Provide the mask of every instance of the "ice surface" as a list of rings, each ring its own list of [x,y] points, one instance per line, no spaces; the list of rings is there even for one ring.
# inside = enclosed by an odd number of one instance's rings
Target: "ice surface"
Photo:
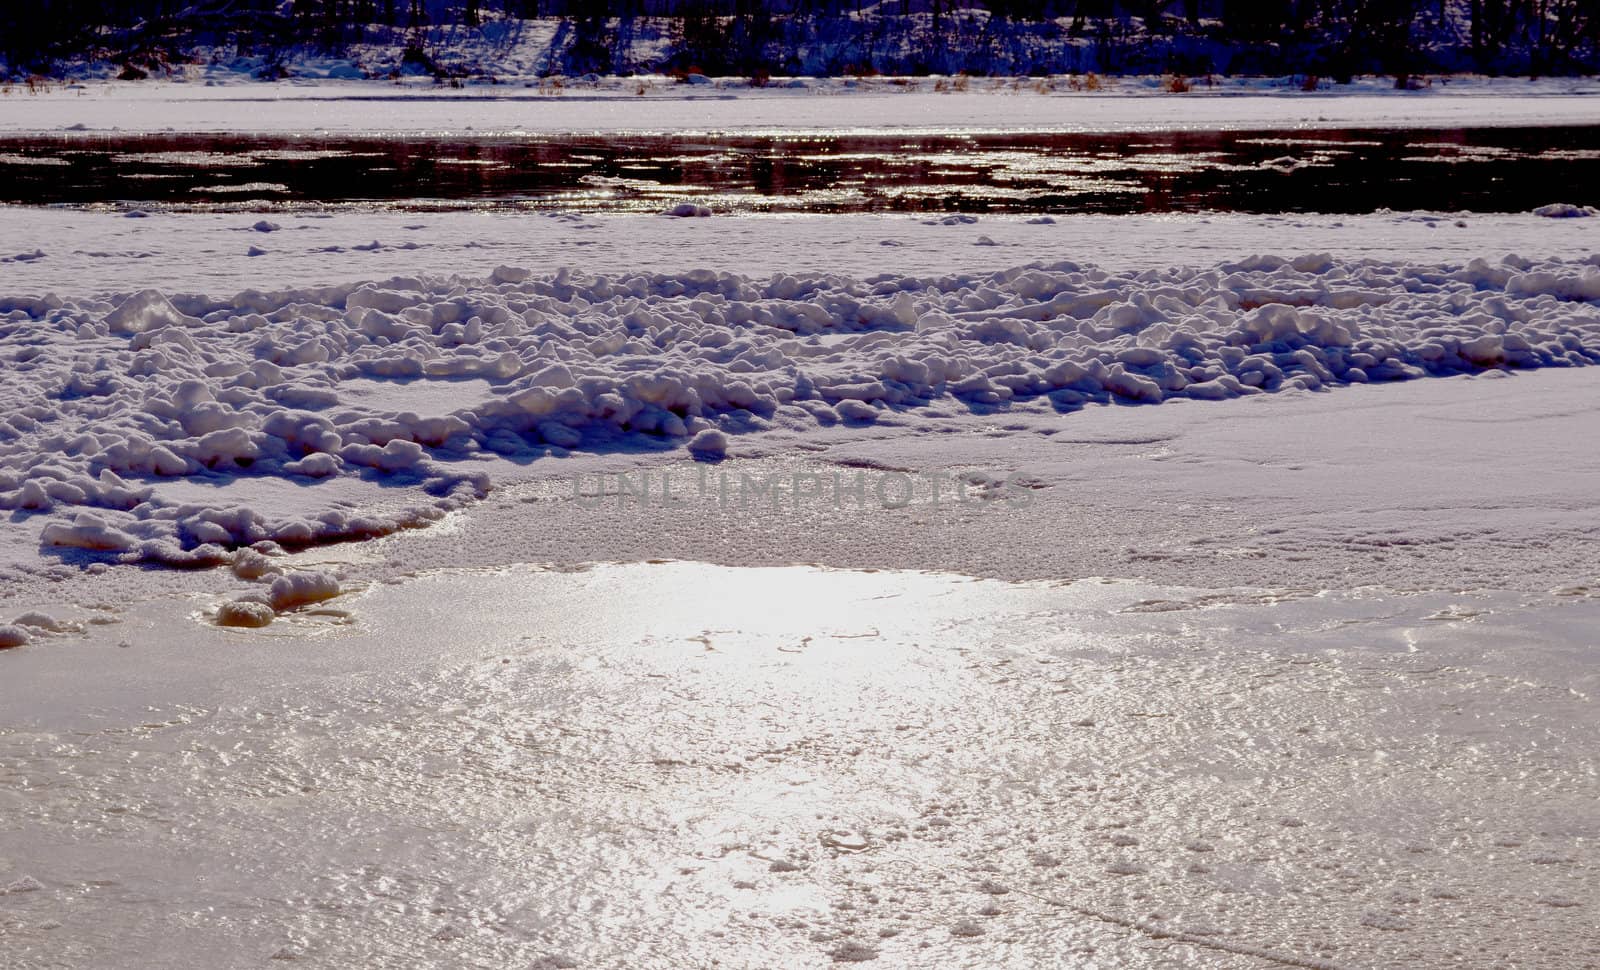
[[[0,754],[11,780],[0,792],[0,928],[17,963],[213,968],[290,954],[300,966],[826,966],[841,954],[876,957],[865,966],[1099,965],[1130,968],[1413,967],[1513,964],[1534,947],[1560,945],[1551,966],[1580,966],[1600,955],[1595,919],[1597,684],[1591,634],[1600,612],[1595,594],[1154,587],[1124,582],[1009,584],[941,575],[802,569],[749,570],[678,564],[439,572],[352,594],[344,627],[285,618],[263,629],[217,628],[192,601],[148,600],[74,640],[6,652]],[[72,712],[50,708],[50,696],[74,697]]]

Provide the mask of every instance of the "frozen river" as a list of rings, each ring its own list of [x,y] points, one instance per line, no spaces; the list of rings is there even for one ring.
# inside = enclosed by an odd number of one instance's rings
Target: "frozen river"
[[[1579,204],[1600,204],[1600,125],[1563,127],[1116,133],[1049,133],[848,134],[812,132],[678,136],[545,134],[444,137],[422,133],[384,137],[79,132],[0,139],[0,202],[170,211],[393,210],[550,210],[596,212],[658,212],[676,200],[696,200],[724,213],[944,212],[1009,214],[1238,212],[1247,213],[1368,213],[1386,209],[1520,213],[1556,199]]]
[[[672,98],[606,83],[566,100],[331,86],[76,86],[0,103],[0,406],[0,970],[310,968],[1071,967],[1087,970],[1591,968],[1600,964],[1600,714],[1595,660],[1600,602],[1600,255],[1586,206],[1600,205],[1600,100],[1572,94],[1417,94],[1164,98],[895,94],[883,85]],[[661,216],[685,200],[715,209],[714,219]]]

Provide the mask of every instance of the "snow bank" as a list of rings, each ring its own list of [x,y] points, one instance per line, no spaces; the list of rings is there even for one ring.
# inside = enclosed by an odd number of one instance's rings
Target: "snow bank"
[[[1208,400],[1494,368],[1583,366],[1600,360],[1600,256],[1580,261],[1476,260],[1464,266],[1408,265],[1313,256],[1260,256],[1203,270],[1109,272],[1069,262],[937,277],[778,274],[766,280],[704,270],[670,274],[536,276],[503,266],[489,280],[416,277],[274,293],[247,291],[225,300],[147,290],[112,300],[0,297],[0,356],[10,378],[0,392],[0,509],[20,512],[55,554],[197,566],[231,563],[241,576],[266,577],[273,568],[232,550],[267,541],[297,546],[377,535],[430,522],[486,493],[486,463],[502,455],[528,460],[576,449],[678,441],[699,458],[725,453],[729,436],[780,427],[792,435],[845,423],[895,423],[903,412],[994,409],[1037,398],[1067,412],[1090,402]],[[372,482],[404,500],[384,512],[340,498],[336,482]],[[292,512],[266,510],[250,498],[266,479],[293,491]],[[216,486],[168,499],[169,481]]]

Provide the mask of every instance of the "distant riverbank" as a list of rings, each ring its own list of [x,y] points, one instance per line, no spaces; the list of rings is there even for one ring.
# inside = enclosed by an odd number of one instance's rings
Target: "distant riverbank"
[[[955,76],[1152,75],[1184,80],[1217,77],[1285,76],[1312,88],[1377,73],[1403,89],[1422,75],[1473,73],[1500,76],[1578,76],[1600,72],[1600,18],[1571,3],[1539,4],[1545,20],[1520,7],[1495,12],[1499,3],[1426,5],[1410,0],[1366,5],[1302,4],[1061,4],[928,0],[859,4],[727,3],[521,3],[449,0],[353,5],[286,0],[269,11],[199,3],[175,13],[155,0],[126,0],[97,14],[93,2],[81,3],[71,19],[25,8],[0,12],[0,78],[161,78],[213,67],[267,80],[332,74],[343,79],[425,77],[447,82],[586,76],[738,76],[762,83],[773,77]],[[562,11],[580,15],[523,17],[512,14]]]

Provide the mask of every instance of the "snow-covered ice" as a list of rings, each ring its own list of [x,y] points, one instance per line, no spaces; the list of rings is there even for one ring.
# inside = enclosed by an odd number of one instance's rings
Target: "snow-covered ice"
[[[1036,501],[845,510],[783,503],[728,509],[688,491],[679,505],[580,501],[566,479],[573,469],[693,473],[666,453],[574,456],[432,529],[349,546],[235,552],[233,571],[47,571],[4,583],[0,621],[50,617],[4,658],[0,754],[16,783],[0,789],[0,888],[7,952],[30,965],[83,961],[198,968],[246,955],[310,965],[667,965],[689,960],[987,966],[1011,957],[1042,965],[1068,953],[1118,966],[1452,966],[1461,947],[1500,961],[1552,939],[1572,955],[1594,953],[1592,632],[1600,573],[1600,465],[1591,441],[1600,369],[1569,368],[1432,379],[1141,407],[954,409],[910,425],[777,429],[730,438],[765,456],[724,462],[731,475],[863,470],[1026,469]],[[268,604],[280,577],[332,598],[277,615]],[[883,569],[896,565],[1045,579],[1022,583]],[[748,565],[590,563],[680,555]],[[810,558],[871,571],[750,567]],[[225,898],[222,916],[187,918]]]
[[[1583,366],[1600,360],[1600,259],[1533,261],[1514,256],[1459,265],[1409,266],[1311,256],[1257,256],[1209,268],[1111,272],[1066,261],[983,274],[749,277],[727,272],[538,276],[505,267],[486,279],[420,277],[217,298],[146,291],[103,298],[0,298],[9,373],[0,454],[0,507],[19,513],[6,528],[35,530],[45,551],[100,552],[118,560],[194,564],[227,562],[234,547],[267,541],[297,545],[373,536],[432,521],[485,495],[495,475],[577,449],[694,445],[697,453],[738,452],[738,438],[777,428],[799,435],[843,422],[899,424],[1025,404],[1068,413],[1090,403],[1207,400],[1489,370]],[[253,500],[289,488],[297,513],[278,515]],[[388,505],[352,507],[349,488],[387,491]],[[164,485],[184,480],[216,486],[210,495]]]
[[[1594,225],[1586,220],[1541,218],[1530,213],[1383,212],[1363,215],[1258,215],[1230,213],[1024,217],[892,215],[767,216],[678,219],[609,213],[381,212],[287,213],[272,217],[280,227],[263,244],[253,216],[240,213],[142,213],[140,218],[98,211],[0,206],[0,272],[6,295],[96,295],[143,290],[158,280],[168,292],[225,295],[245,290],[306,289],[366,280],[452,273],[488,277],[500,267],[551,276],[565,266],[595,274],[674,273],[703,266],[754,276],[799,272],[867,277],[883,273],[914,275],[997,271],[1039,260],[1074,259],[1115,271],[1231,263],[1259,253],[1297,254],[1323,251],[1341,259],[1375,259],[1403,264],[1460,262],[1515,253],[1530,259],[1585,257],[1596,249]],[[269,250],[263,257],[246,256],[252,244]],[[7,263],[9,249],[30,257]],[[997,245],[977,245],[985,235]]]
[[[92,137],[95,132],[205,132],[525,135],[552,132],[816,131],[881,133],[887,131],[1124,131],[1394,127],[1440,128],[1600,123],[1600,86],[1590,79],[1459,79],[1422,92],[1393,91],[1391,81],[1326,92],[1301,93],[1284,82],[1246,79],[1184,94],[1160,94],[1159,79],[1127,79],[1097,93],[1073,92],[1070,79],[975,79],[967,91],[935,91],[938,78],[812,79],[797,87],[752,88],[746,79],[720,79],[709,85],[680,85],[660,77],[570,84],[556,89],[494,85],[455,90],[435,86],[336,81],[223,84],[92,82],[0,95],[0,132],[37,132]]]
[[[6,296],[97,295],[144,290],[155,279],[172,292],[229,295],[238,291],[326,287],[346,282],[444,274],[493,275],[495,271],[551,275],[568,265],[595,274],[674,274],[702,266],[759,278],[774,274],[929,275],[998,271],[1044,259],[1076,259],[1113,272],[1230,263],[1261,253],[1328,253],[1338,259],[1377,259],[1391,263],[1461,263],[1515,253],[1529,259],[1572,258],[1595,252],[1595,225],[1581,219],[1549,219],[1526,213],[1248,214],[1244,213],[1082,214],[941,218],[919,214],[868,214],[749,216],[682,219],[619,213],[397,213],[393,211],[279,214],[265,256],[247,256],[261,236],[247,213],[144,213],[134,220],[113,212],[0,206],[0,235],[29,260],[0,255]]]

